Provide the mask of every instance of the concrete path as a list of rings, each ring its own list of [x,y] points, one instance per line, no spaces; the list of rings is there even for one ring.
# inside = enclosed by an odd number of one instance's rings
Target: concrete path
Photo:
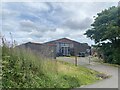
[[[99,81],[96,83],[89,85],[80,87],[83,88],[118,88],[118,68],[113,66],[103,64],[96,62],[95,62],[91,59],[90,65],[89,62],[89,58],[87,57],[78,57],[78,65],[81,65],[86,67],[97,71],[102,72],[108,75],[112,75],[111,76],[110,78]],[[56,59],[61,60],[63,60],[67,62],[74,63],[75,61],[74,57],[59,57]]]

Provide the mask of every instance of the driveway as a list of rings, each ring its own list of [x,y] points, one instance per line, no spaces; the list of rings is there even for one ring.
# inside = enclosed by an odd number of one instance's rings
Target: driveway
[[[108,75],[112,75],[111,76],[110,78],[99,81],[96,83],[89,85],[83,86],[80,88],[118,88],[118,67],[116,67],[108,65],[103,64],[93,61],[92,57],[90,60],[91,61],[89,64],[89,57],[79,57],[77,58],[78,64],[79,65],[81,65],[86,67],[97,71],[102,72]],[[60,57],[56,58],[59,60],[63,60],[67,62],[74,63],[75,62],[75,58],[73,57]]]

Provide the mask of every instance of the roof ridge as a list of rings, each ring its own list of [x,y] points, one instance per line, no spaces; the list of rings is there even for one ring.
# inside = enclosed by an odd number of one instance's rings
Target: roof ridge
[[[62,38],[58,39],[46,42],[44,44],[57,41],[64,39],[74,42],[81,44],[81,43],[74,40],[72,40],[68,38]]]

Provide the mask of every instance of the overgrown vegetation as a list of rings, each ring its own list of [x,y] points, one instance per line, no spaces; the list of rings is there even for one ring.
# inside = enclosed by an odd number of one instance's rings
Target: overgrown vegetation
[[[111,7],[108,9],[103,10],[102,12],[97,14],[97,18],[96,16],[94,23],[90,26],[94,26],[86,32],[85,35],[95,41],[96,45],[96,47],[95,47],[98,51],[98,52],[102,54],[104,61],[105,62],[109,63],[118,64],[120,65],[120,6],[116,6],[118,7]]]
[[[8,45],[4,44],[2,46],[2,87],[5,88],[67,88],[80,87],[81,85],[85,85],[91,83],[92,83],[100,79],[101,78],[97,77],[99,73],[95,71],[82,67],[81,66],[77,67],[71,64],[54,60],[47,59],[45,58],[41,58],[33,53],[29,50],[22,49],[16,48],[9,48]]]

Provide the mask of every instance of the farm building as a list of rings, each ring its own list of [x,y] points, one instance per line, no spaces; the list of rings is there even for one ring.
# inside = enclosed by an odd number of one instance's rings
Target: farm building
[[[80,43],[76,41],[68,39],[69,38],[60,38],[62,39],[55,40],[48,42],[40,44],[41,43],[36,43],[30,42],[23,44],[19,45],[19,47],[22,47],[30,49],[38,54],[38,53],[43,56],[46,57],[56,58],[56,56],[72,56],[77,55],[81,52],[83,52],[87,54],[90,54],[90,46],[86,43]]]
[[[73,55],[77,55],[81,52],[88,53],[90,50],[90,46],[86,43],[80,43],[76,41],[68,39],[69,38],[62,38],[57,40],[56,40],[44,43],[44,44],[51,45],[55,45],[56,47],[56,55],[59,56],[66,56]]]

